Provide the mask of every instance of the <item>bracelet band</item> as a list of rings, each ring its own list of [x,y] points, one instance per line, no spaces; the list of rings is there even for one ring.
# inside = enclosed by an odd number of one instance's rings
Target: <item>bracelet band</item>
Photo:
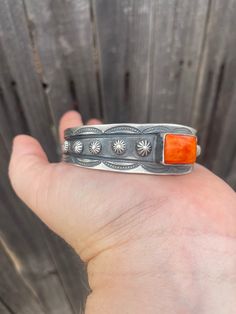
[[[123,172],[134,173],[159,174],[163,175],[168,174],[185,174],[191,172],[192,168],[197,156],[200,154],[200,148],[197,144],[196,130],[190,127],[176,124],[102,124],[91,126],[83,126],[75,128],[66,129],[64,133],[65,140],[62,146],[63,154],[63,161],[69,163],[79,166],[94,169]]]

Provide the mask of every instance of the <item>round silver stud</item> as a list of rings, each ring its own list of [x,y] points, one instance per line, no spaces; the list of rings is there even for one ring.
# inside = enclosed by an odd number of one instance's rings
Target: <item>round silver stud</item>
[[[69,142],[70,141],[65,140],[63,144],[62,145],[62,149],[63,153],[67,153],[69,150],[69,145],[70,147]]]
[[[99,143],[101,142],[97,140],[92,142],[91,142],[89,146],[89,150],[92,154],[96,155],[97,154],[101,151],[102,147],[101,143]]]
[[[83,150],[83,143],[80,141],[76,141],[73,145],[73,151],[76,153],[80,154]]]
[[[126,150],[126,144],[124,140],[122,139],[119,139],[115,140],[112,144],[112,149],[115,153],[119,155],[123,154]]]
[[[147,140],[139,140],[141,141],[137,142],[136,146],[136,150],[138,154],[139,155],[143,157],[147,156],[151,151],[152,147],[151,143]]]
[[[201,148],[198,144],[197,147],[197,158],[201,153]]]

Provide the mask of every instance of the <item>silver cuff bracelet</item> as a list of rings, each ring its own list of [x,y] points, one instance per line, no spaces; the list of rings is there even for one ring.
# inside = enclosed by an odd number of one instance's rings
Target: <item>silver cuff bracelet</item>
[[[64,133],[65,140],[62,146],[63,154],[63,161],[69,163],[86,168],[113,171],[119,172],[152,174],[163,175],[170,175],[185,174],[191,172],[192,168],[197,156],[200,154],[200,148],[197,144],[196,130],[187,126],[175,124],[100,124],[102,125],[84,126],[74,128],[66,129]]]

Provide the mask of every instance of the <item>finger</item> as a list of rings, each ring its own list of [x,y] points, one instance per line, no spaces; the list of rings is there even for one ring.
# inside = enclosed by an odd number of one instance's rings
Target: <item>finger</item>
[[[45,171],[50,165],[48,161],[47,157],[41,146],[37,140],[27,135],[19,135],[14,138],[13,144],[13,148],[10,161],[9,168],[9,175],[11,183],[17,195],[30,207],[34,207],[37,191],[39,187],[40,178]]]
[[[89,119],[86,124],[89,125],[95,125],[100,124],[103,122],[101,120],[94,118],[90,119]]]
[[[62,116],[62,117],[59,124],[59,128],[60,140],[62,144],[64,140],[64,130],[68,128],[75,127],[83,125],[82,118],[79,112],[72,110],[67,112]]]

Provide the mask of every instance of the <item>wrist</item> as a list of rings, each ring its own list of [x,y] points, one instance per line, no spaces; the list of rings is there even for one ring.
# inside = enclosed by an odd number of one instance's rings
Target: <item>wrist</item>
[[[236,286],[236,249],[235,240],[216,235],[172,234],[168,236],[150,238],[148,242],[144,239],[114,249],[108,250],[89,262],[88,268],[89,280],[93,292],[88,299],[86,314],[95,313],[103,313],[116,314],[128,312],[137,314],[142,313],[197,313],[219,313],[219,306],[228,304],[226,313],[231,313],[236,306],[234,298]],[[97,311],[101,307],[101,312]]]

